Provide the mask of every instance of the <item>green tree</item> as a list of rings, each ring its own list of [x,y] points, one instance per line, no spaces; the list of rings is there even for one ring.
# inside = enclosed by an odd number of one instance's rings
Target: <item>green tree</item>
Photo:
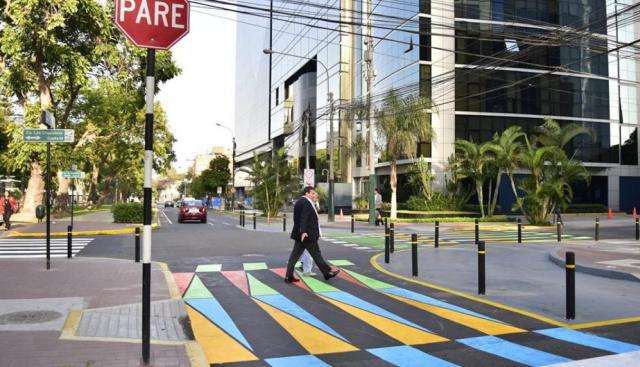
[[[513,175],[520,164],[520,154],[522,150],[522,143],[519,141],[525,134],[519,126],[511,126],[502,132],[501,134],[495,133],[492,141],[482,146],[481,154],[490,156],[494,163],[496,168],[496,184],[492,200],[487,215],[492,216],[495,211],[502,175],[504,173],[506,173],[510,181],[514,196],[518,197]]]
[[[14,109],[24,116],[24,127],[39,127],[40,110],[52,111],[59,127],[76,129],[77,144],[55,144],[52,148],[54,158],[52,162],[55,169],[67,168],[70,162],[89,167],[93,196],[97,198],[96,189],[109,187],[117,175],[130,172],[124,160],[110,170],[102,167],[102,162],[111,162],[109,155],[116,154],[134,164],[140,163],[127,147],[135,146],[143,140],[139,122],[144,122],[144,109],[145,51],[132,46],[113,26],[111,5],[103,6],[93,0],[3,0],[0,4],[4,11],[0,15],[0,93],[8,100],[15,100]],[[41,201],[43,188],[41,163],[44,155],[42,144],[23,144],[21,140],[21,125],[12,124],[7,134],[11,138],[4,153],[0,152],[0,164],[11,171],[29,169],[30,175],[24,208],[30,214]],[[174,140],[162,127],[162,113],[158,111],[155,167],[161,169],[174,157],[170,147]],[[157,52],[156,86],[177,74],[179,70],[173,63],[170,52]],[[115,130],[130,132],[135,131],[136,135],[111,140]],[[103,125],[103,118],[118,119],[118,124]],[[99,103],[90,109],[83,107],[89,100]],[[66,180],[60,180],[61,191],[65,191]],[[107,173],[105,183],[101,179],[101,172]],[[106,137],[102,141],[112,144],[100,144],[99,137]],[[128,177],[119,180],[126,184]]]
[[[485,216],[483,193],[483,185],[486,177],[488,164],[488,159],[481,153],[482,147],[474,142],[461,139],[457,139],[455,142],[456,158],[459,162],[458,167],[463,177],[472,179],[474,183],[482,218]]]
[[[414,157],[417,150],[416,145],[418,141],[428,141],[434,138],[435,134],[430,123],[430,112],[431,102],[424,97],[416,96],[400,97],[395,90],[390,90],[386,96],[383,105],[375,111],[376,123],[376,130],[379,138],[383,141],[381,150],[385,152],[390,161],[391,169],[390,180],[391,192],[391,219],[397,218],[397,161],[403,157]]]
[[[249,171],[253,185],[252,194],[254,198],[254,207],[262,210],[269,220],[278,213],[285,203],[289,193],[291,193],[296,184],[295,169],[287,162],[287,155],[284,148],[281,148],[271,154],[255,155],[254,159]]]

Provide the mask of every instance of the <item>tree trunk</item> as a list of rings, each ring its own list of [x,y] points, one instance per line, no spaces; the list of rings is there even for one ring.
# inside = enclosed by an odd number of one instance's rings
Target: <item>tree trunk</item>
[[[391,161],[390,187],[391,185],[391,212],[390,219],[397,219],[397,198],[396,194],[397,190],[397,164],[395,159]]]
[[[497,202],[497,198],[498,196],[502,173],[503,172],[499,171],[497,177],[496,182],[496,186],[494,190],[494,193],[492,202],[489,214],[489,216],[493,216],[494,213],[496,208]]]
[[[31,162],[31,168],[30,177],[23,202],[23,206],[20,211],[20,219],[27,221],[36,221],[35,210],[38,205],[43,204],[43,199],[45,184],[42,174],[43,174],[41,166],[38,162]]]
[[[518,202],[518,198],[517,191],[514,180],[513,175],[511,172],[507,172],[510,182],[514,195],[514,196],[516,203]],[[520,207],[521,213],[522,211],[523,216],[527,216],[525,211],[523,207]]]
[[[70,180],[63,177],[61,172],[57,172],[57,177],[59,185],[57,193],[57,209],[62,211],[66,211],[70,203],[69,201],[70,195],[69,197],[70,185]]]
[[[476,182],[476,190],[478,198],[479,205],[481,213],[481,217],[485,217],[483,200],[482,185],[482,181],[478,182],[477,180]]]
[[[93,204],[93,203],[97,196],[97,192],[98,188],[97,189],[99,175],[100,167],[94,163],[92,166],[91,181],[89,193],[89,199],[87,204]]]

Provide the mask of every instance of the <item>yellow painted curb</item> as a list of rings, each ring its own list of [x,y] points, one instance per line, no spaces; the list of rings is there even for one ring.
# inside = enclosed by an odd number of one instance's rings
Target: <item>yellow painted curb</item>
[[[640,317],[632,317],[630,318],[616,319],[599,321],[573,325],[568,328],[573,329],[581,329],[594,328],[604,326],[616,325],[635,322],[640,322]]]
[[[83,310],[70,310],[66,320],[61,334],[60,339],[66,340],[67,339],[71,339],[75,338],[76,332],[79,326]]]
[[[185,342],[185,351],[188,357],[192,367],[208,367],[210,366],[203,348],[201,344],[196,340],[192,341]],[[152,261],[159,265],[163,273],[171,299],[182,299],[179,289],[171,272],[167,263],[158,261]]]
[[[130,234],[135,233],[135,227],[130,227],[132,228],[128,228],[109,230],[81,231],[74,231],[71,233],[75,236],[84,236],[107,235]],[[10,232],[6,237],[10,238],[29,237],[46,237],[46,233],[24,233]],[[58,237],[67,236],[67,232],[52,232],[49,234],[53,237]],[[152,229],[156,229],[159,227],[156,223],[150,226]]]
[[[192,341],[185,344],[186,352],[192,367],[210,367],[202,346],[196,341]]]

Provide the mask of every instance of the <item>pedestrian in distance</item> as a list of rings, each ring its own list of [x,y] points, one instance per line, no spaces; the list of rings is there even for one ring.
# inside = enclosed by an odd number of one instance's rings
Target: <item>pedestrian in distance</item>
[[[319,217],[316,208],[315,203],[318,199],[318,195],[313,187],[305,187],[303,196],[297,201],[294,207],[294,223],[290,238],[294,240],[294,245],[288,261],[286,274],[284,280],[288,283],[300,281],[293,276],[295,266],[305,249],[307,250],[324,276],[326,281],[336,276],[340,270],[332,271],[330,267],[323,258],[319,248],[318,241],[321,236]]]
[[[382,197],[380,193],[378,188],[375,188],[374,195],[374,207],[376,211],[376,216],[375,225],[378,226],[383,222],[382,217],[383,219],[382,204]]]
[[[16,200],[12,197],[8,191],[5,191],[4,196],[0,201],[0,211],[2,214],[5,227],[6,230],[9,230],[11,227],[10,219],[17,206]]]
[[[561,209],[557,204],[554,209],[554,211],[556,219],[556,223],[560,223],[563,227],[564,225],[564,224],[562,220],[561,213]]]

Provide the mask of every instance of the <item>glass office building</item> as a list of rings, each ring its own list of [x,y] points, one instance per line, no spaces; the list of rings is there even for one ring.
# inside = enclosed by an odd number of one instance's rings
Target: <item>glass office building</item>
[[[548,116],[562,124],[575,123],[594,129],[595,137],[580,136],[567,146],[568,153],[585,162],[593,177],[590,186],[577,187],[575,201],[599,202],[615,209],[631,210],[634,206],[640,207],[640,193],[633,188],[640,184],[637,140],[640,69],[633,47],[619,47],[640,38],[640,25],[632,20],[638,9],[625,10],[638,1],[626,0],[453,0],[335,1],[273,2],[273,27],[265,26],[259,38],[256,32],[246,34],[247,40],[238,32],[238,54],[248,52],[247,48],[258,40],[263,43],[251,51],[251,57],[271,72],[271,81],[259,87],[270,102],[262,101],[254,120],[237,113],[236,131],[252,130],[261,138],[246,144],[245,156],[261,147],[287,146],[293,158],[304,168],[308,128],[310,165],[321,179],[327,139],[331,135],[340,155],[336,181],[352,184],[354,196],[365,190],[368,173],[366,154],[347,154],[352,140],[364,129],[358,124],[348,124],[340,107],[367,95],[369,89],[374,100],[380,100],[388,90],[395,89],[404,95],[417,93],[430,98],[435,106],[431,114],[431,124],[437,136],[430,142],[416,142],[416,156],[427,157],[436,173],[436,186],[443,187],[447,159],[454,153],[454,140],[460,138],[483,142],[512,125],[519,125],[529,134]],[[369,87],[365,78],[368,31],[373,35],[372,64],[376,74]],[[254,72],[238,57],[238,85],[254,91],[245,81]],[[334,95],[334,133],[328,134],[327,89]],[[376,163],[376,172],[382,179],[389,174],[388,162]],[[399,174],[407,171],[412,160],[400,160]],[[238,100],[246,113],[246,95],[239,89]],[[270,48],[283,54],[263,55],[262,48]],[[509,207],[509,195],[505,191],[503,206]],[[371,27],[367,27],[367,16],[371,13]]]

